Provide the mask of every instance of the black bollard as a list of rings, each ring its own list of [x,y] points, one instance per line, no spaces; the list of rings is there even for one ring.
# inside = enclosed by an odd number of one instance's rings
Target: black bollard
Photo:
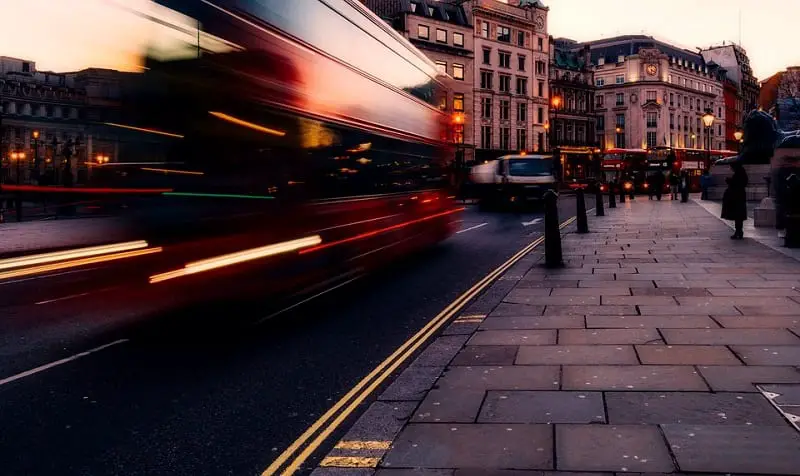
[[[625,197],[624,182],[620,182],[620,193],[619,200],[621,204],[624,203],[625,203]]]
[[[635,187],[633,183],[631,183],[631,187],[629,193],[629,197],[631,201],[635,200]]]
[[[616,196],[613,189],[613,182],[609,184],[609,208],[616,208]]]
[[[577,232],[582,234],[589,233],[586,210],[584,189],[580,188],[576,192],[577,212]]]
[[[545,205],[545,262],[547,267],[555,268],[563,266],[560,226],[558,215],[557,200],[557,194],[551,190],[545,192],[543,197]]]
[[[596,202],[595,206],[596,216],[604,216],[604,202],[602,193],[598,183],[597,190],[595,196]]]

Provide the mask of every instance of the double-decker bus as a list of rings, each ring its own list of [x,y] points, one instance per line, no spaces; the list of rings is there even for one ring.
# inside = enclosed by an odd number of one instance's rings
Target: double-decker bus
[[[397,32],[356,0],[143,0],[130,5],[115,1],[97,5],[109,31],[125,30],[85,45],[80,58],[101,58],[105,65],[118,61],[120,70],[91,69],[81,74],[113,91],[105,101],[96,100],[98,112],[86,129],[91,139],[83,139],[77,166],[89,165],[88,182],[59,187],[26,185],[8,192],[63,194],[80,204],[90,199],[94,210],[118,218],[107,226],[125,229],[125,236],[158,246],[158,252],[123,277],[186,299],[255,290],[258,296],[295,296],[333,286],[390,258],[439,241],[453,233],[459,209],[449,197],[447,167],[455,152],[447,145],[451,121],[439,108],[451,80]],[[87,238],[89,244],[105,243],[111,233]]]
[[[695,149],[697,148],[676,148],[665,146],[661,147],[655,147],[649,150],[647,161],[649,170],[658,170],[664,173],[669,172],[677,174],[687,173],[689,180],[690,191],[697,192],[701,191],[700,177],[705,171],[709,170],[716,160],[725,157],[736,155],[734,151]]]
[[[613,181],[623,186],[627,183],[630,187],[634,187],[638,191],[643,191],[646,187],[647,155],[647,151],[642,149],[632,149],[612,148],[605,151],[602,157],[601,163],[602,179],[605,185],[603,187],[608,187],[607,184]]]

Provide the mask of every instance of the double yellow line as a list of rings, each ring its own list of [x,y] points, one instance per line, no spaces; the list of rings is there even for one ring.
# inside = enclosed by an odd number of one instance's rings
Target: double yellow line
[[[296,440],[263,472],[261,476],[271,476],[279,473],[283,476],[289,476],[296,472],[300,467],[359,405],[401,365],[408,359],[469,302],[512,266],[544,241],[543,235],[526,246],[474,285],[450,304],[360,381],[332,407],[316,421]],[[576,220],[574,216],[560,224],[561,230]]]

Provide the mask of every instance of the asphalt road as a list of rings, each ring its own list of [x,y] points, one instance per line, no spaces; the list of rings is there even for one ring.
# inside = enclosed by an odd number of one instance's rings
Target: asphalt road
[[[542,212],[533,210],[520,213],[484,212],[471,205],[463,215],[460,231],[440,245],[352,283],[260,325],[242,325],[237,312],[258,313],[258,309],[195,309],[139,327],[126,318],[126,300],[92,317],[84,317],[95,300],[113,301],[113,290],[103,290],[102,277],[96,279],[99,293],[71,297],[60,306],[47,307],[47,300],[64,297],[79,276],[64,275],[47,278],[64,284],[55,291],[35,280],[0,287],[0,455],[3,475],[149,475],[156,474],[259,475],[291,442],[376,365],[463,292],[543,232]],[[111,342],[110,346],[28,376],[23,372]],[[564,196],[559,203],[561,221],[574,215],[575,200]],[[80,322],[70,322],[71,311],[85,313]],[[331,446],[341,434],[334,434],[327,442]],[[196,326],[210,317],[213,325]],[[225,326],[227,318],[238,325]]]

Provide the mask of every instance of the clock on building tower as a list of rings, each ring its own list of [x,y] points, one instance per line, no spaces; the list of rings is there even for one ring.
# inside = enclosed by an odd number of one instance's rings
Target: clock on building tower
[[[646,73],[650,76],[655,76],[658,72],[658,66],[655,64],[651,63],[646,65]]]

